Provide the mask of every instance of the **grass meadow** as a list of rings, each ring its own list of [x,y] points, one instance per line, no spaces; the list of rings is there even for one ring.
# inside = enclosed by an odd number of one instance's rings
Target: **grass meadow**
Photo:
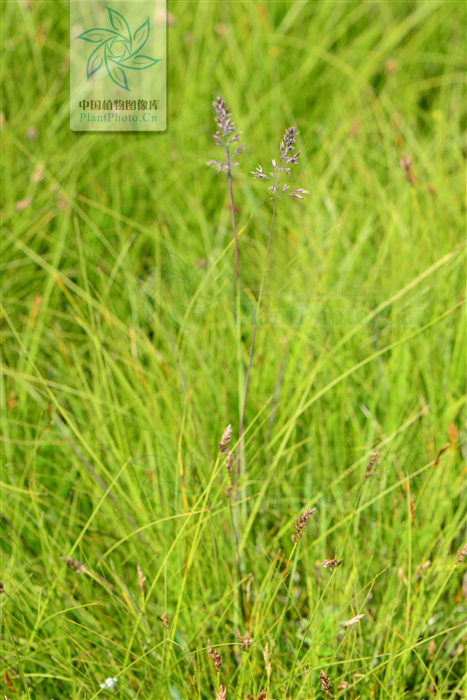
[[[126,698],[137,700],[262,700],[460,698],[467,692],[467,484],[465,430],[466,349],[465,344],[465,3],[437,1],[168,2],[168,130],[163,133],[75,133],[69,129],[69,3],[2,1],[2,280],[1,667],[2,694],[11,700]],[[221,152],[216,146],[213,100],[220,93],[227,102],[245,148],[232,172],[239,257],[238,281],[227,174],[205,165]],[[269,173],[287,127],[296,126],[299,158],[286,181],[309,192],[302,200],[279,197],[265,266],[273,206],[266,182],[251,175],[259,163]],[[217,447],[228,424],[233,434],[224,454]],[[238,481],[229,495],[229,462]],[[243,436],[240,429],[248,373]],[[404,153],[413,163],[402,169]]]

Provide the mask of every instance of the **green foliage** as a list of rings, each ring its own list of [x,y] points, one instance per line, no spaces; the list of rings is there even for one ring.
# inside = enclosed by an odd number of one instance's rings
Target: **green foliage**
[[[63,3],[3,3],[3,69],[2,442],[2,653],[4,694],[14,698],[212,698],[222,682],[229,700],[268,690],[270,698],[320,698],[320,669],[351,698],[458,697],[466,689],[465,562],[455,562],[466,541],[465,402],[465,42],[465,4],[456,2],[170,2],[167,133],[73,133],[69,128],[68,17]],[[293,183],[311,192],[303,201],[279,201],[258,326],[246,415],[244,499],[229,512],[225,458],[217,459],[217,443],[230,422],[236,444],[242,395],[238,383],[234,252],[226,177],[205,166],[215,153],[212,99],[221,91],[247,146],[233,175],[241,262],[241,356],[246,367],[271,215],[267,189],[249,173],[277,156],[286,126],[297,126],[300,161]],[[299,542],[291,542],[296,516],[316,506]],[[407,152],[417,181],[411,187],[398,163]],[[373,477],[364,481],[366,463],[375,448],[381,453]],[[218,677],[207,653],[208,639],[223,661]],[[242,652],[235,630],[254,638],[248,653]],[[319,564],[330,557],[344,560],[333,572]],[[272,676],[269,683],[262,651],[268,642]],[[82,561],[85,573],[69,567],[60,557]],[[106,678],[118,678],[114,692],[99,687]],[[137,564],[146,578],[144,596],[138,581]],[[345,629],[343,623],[360,614],[366,617]],[[437,450],[449,443],[435,466]],[[248,621],[242,620],[241,594]]]

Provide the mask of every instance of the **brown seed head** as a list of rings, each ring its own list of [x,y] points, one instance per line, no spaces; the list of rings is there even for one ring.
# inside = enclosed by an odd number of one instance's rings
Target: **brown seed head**
[[[375,474],[375,472],[371,471],[379,455],[379,451],[374,451],[376,452],[373,452],[367,465],[364,479],[366,480]]]
[[[208,640],[208,645],[207,652],[217,672],[218,671],[219,671],[221,667],[222,663],[222,659],[220,653],[216,652],[210,645],[210,640]]]
[[[343,563],[343,559],[339,560],[333,559],[327,559],[322,562],[322,566],[326,568],[328,568],[332,571]]]
[[[443,453],[449,448],[450,444],[449,442],[442,447],[440,449],[438,452],[434,462],[434,468],[438,466],[439,464],[440,458]]]
[[[321,669],[320,674],[320,678],[321,686],[322,690],[326,693],[327,697],[330,698],[332,689],[332,684],[328,676]]]
[[[66,562],[67,566],[72,569],[76,571],[79,574],[86,573],[86,568],[83,563],[73,558],[61,557],[60,556],[60,560]]]
[[[169,625],[169,621],[166,613],[164,612],[162,616],[160,618],[165,629],[168,629]]]
[[[216,700],[226,700],[226,687],[221,685],[220,684],[219,689],[216,698]]]
[[[292,541],[297,542],[300,540],[303,535],[302,531],[306,528],[309,518],[317,511],[316,507],[310,510],[306,510],[302,516],[297,516],[297,520],[294,524],[294,526],[296,533],[291,536]]]
[[[137,574],[139,586],[143,595],[145,594],[145,587],[144,585],[146,578],[143,574],[140,566],[138,564],[137,567]]]
[[[222,438],[218,446],[219,452],[224,455],[227,451],[227,446],[231,439],[232,435],[232,428],[230,424],[229,424],[225,430],[222,436]]]
[[[228,487],[226,491],[226,496],[227,500],[230,500],[233,488],[232,476],[233,470],[234,460],[234,456],[232,452],[230,452],[227,459],[226,464],[227,469],[229,477],[229,483]]]
[[[344,681],[338,685],[338,691],[347,689],[348,688],[350,684],[346,681]]]
[[[401,157],[399,165],[400,165],[401,169],[402,169],[406,172],[411,168],[412,162],[408,157],[407,154],[403,153]]]
[[[457,564],[459,564],[462,560],[463,558],[467,556],[467,544],[462,548],[464,549],[459,550],[457,558]]]
[[[412,162],[404,152],[401,157],[399,164],[401,168],[405,174],[405,178],[412,186],[415,185],[416,179],[412,171]]]
[[[365,615],[364,614],[360,614],[352,618],[344,623],[344,628],[346,628],[355,624],[359,622]]]
[[[236,630],[235,633],[236,638],[240,641],[242,651],[247,652],[253,641],[253,640],[249,634],[248,631],[242,636],[239,631],[240,630]]]

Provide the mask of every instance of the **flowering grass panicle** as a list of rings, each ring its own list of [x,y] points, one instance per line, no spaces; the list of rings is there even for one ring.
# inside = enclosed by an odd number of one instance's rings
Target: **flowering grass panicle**
[[[276,199],[282,196],[291,196],[297,199],[303,199],[303,195],[308,193],[308,191],[300,188],[289,192],[289,185],[285,184],[279,192],[281,174],[285,173],[286,175],[290,175],[290,165],[297,164],[301,152],[299,151],[295,154],[289,155],[294,149],[295,140],[298,132],[295,126],[287,128],[283,140],[280,145],[282,166],[278,166],[276,160],[272,159],[272,164],[274,171],[269,173],[269,176],[265,173],[260,165],[257,166],[256,170],[251,173],[256,179],[267,179],[273,182],[268,188],[274,196],[269,199]]]
[[[238,297],[239,291],[240,275],[239,250],[236,219],[236,212],[233,189],[232,171],[232,167],[238,165],[238,162],[231,162],[230,149],[231,144],[238,143],[241,131],[236,132],[236,128],[228,107],[220,95],[212,103],[215,110],[215,121],[218,127],[214,135],[214,139],[217,146],[225,148],[225,161],[211,160],[206,163],[209,166],[215,166],[218,172],[227,172],[228,188],[232,220],[232,225],[235,244],[235,268],[236,290]],[[240,144],[234,148],[233,154],[235,155],[243,152],[244,148],[244,144]]]
[[[215,121],[218,127],[214,135],[214,139],[217,146],[227,148],[227,158],[225,162],[215,160],[211,160],[206,163],[209,166],[215,166],[218,172],[224,171],[229,173],[231,167],[238,166],[238,162],[231,162],[229,155],[229,145],[238,142],[242,132],[236,130],[235,124],[231,115],[229,108],[220,95],[212,103],[216,112]],[[244,144],[239,144],[233,151],[234,155],[242,153],[244,149]],[[235,132],[233,136],[230,135]]]

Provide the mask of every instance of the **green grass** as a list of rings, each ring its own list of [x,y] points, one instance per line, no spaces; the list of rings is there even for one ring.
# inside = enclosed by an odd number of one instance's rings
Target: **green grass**
[[[347,680],[346,698],[458,698],[467,690],[466,560],[456,565],[457,553],[466,543],[465,390],[465,4],[457,2],[168,2],[176,24],[169,26],[169,128],[165,134],[77,134],[68,127],[68,2],[2,3],[3,43],[2,375],[1,576],[3,693],[11,699],[116,698],[172,700],[214,697],[221,682],[231,700],[268,690],[268,698],[302,700],[323,697],[318,676],[322,668],[336,687]],[[244,498],[229,511],[225,462],[217,457],[217,444],[228,422],[237,441],[242,394],[238,370],[233,240],[226,180],[204,164],[214,157],[212,99],[220,90],[230,106],[246,148],[234,173],[242,275],[240,357],[245,372],[272,211],[266,186],[249,172],[277,157],[285,127],[297,125],[300,160],[290,182],[311,192],[304,201],[279,201],[258,327],[246,416]],[[296,548],[291,541],[296,516],[315,505],[317,509]],[[403,151],[413,159],[417,183],[411,188],[398,164]],[[375,476],[364,482],[365,467],[373,450],[381,452]],[[218,677],[205,651],[209,641],[223,657]],[[59,558],[72,556],[85,564],[86,573],[77,574]],[[248,653],[240,652],[235,629],[255,640]],[[319,563],[335,555],[344,561],[332,574]],[[98,687],[108,676],[119,678],[114,693]],[[240,580],[232,522],[239,524]],[[268,681],[262,653],[268,642],[272,675]],[[147,578],[144,598],[138,586],[137,564]],[[40,163],[45,177],[35,184],[30,177]],[[342,624],[359,613],[366,616],[346,630]],[[15,203],[32,196],[31,205],[18,212]],[[437,466],[433,465],[439,448],[449,443]],[[37,128],[37,139],[25,138],[30,126]],[[166,631],[159,617],[166,612],[170,624]]]

